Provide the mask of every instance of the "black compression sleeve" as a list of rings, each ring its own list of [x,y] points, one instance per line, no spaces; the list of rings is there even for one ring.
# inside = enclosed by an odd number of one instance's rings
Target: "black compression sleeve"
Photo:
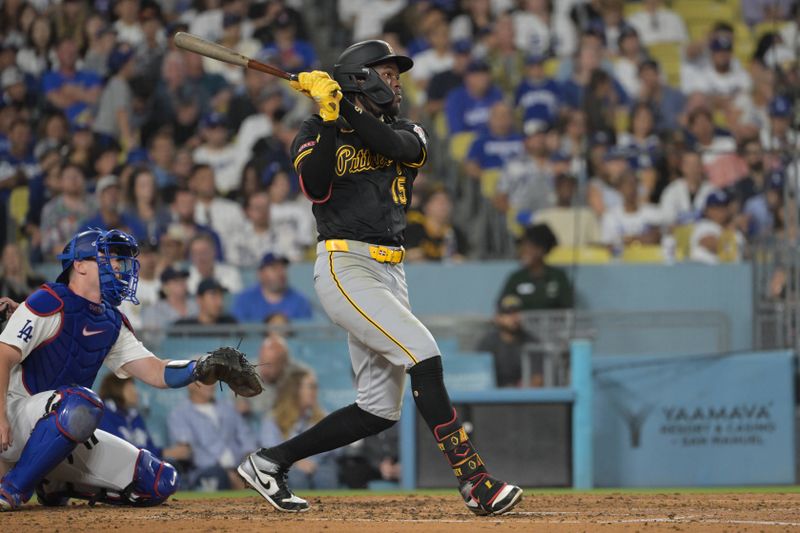
[[[301,161],[299,171],[306,193],[311,199],[318,200],[326,198],[330,190],[335,171],[336,133],[336,126],[332,123],[323,123],[320,132],[319,140],[312,149],[311,153]]]
[[[363,141],[372,151],[401,162],[415,162],[420,159],[421,149],[420,141],[414,134],[408,131],[394,129],[367,112],[358,112],[353,104],[343,97],[340,104],[340,113],[348,122],[358,134]]]

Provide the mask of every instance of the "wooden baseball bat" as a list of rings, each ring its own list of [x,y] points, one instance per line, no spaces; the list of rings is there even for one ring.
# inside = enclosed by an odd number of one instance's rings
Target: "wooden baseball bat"
[[[177,32],[174,37],[175,46],[210,58],[273,75],[289,81],[297,81],[298,78],[296,74],[291,74],[278,68],[253,59],[243,55],[231,49],[216,43],[211,42],[192,34],[184,32]]]

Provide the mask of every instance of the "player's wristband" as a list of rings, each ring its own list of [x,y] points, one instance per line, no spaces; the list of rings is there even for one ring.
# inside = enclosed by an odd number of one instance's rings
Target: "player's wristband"
[[[164,381],[169,388],[182,388],[195,381],[196,377],[194,371],[197,364],[195,360],[177,360],[167,362],[164,372]]]

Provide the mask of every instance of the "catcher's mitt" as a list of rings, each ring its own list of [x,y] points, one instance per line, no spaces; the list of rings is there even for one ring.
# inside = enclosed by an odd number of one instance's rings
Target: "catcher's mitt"
[[[232,347],[221,347],[198,359],[195,369],[197,381],[209,385],[219,381],[225,382],[238,395],[246,397],[256,396],[262,392],[262,386],[258,375],[254,367],[247,359],[244,353]]]

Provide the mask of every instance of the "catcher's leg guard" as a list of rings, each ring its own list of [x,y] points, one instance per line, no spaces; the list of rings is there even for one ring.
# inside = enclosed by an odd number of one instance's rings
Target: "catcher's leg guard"
[[[16,465],[0,480],[0,510],[10,510],[15,509],[30,498],[36,485],[40,482],[42,478],[68,456],[78,444],[89,439],[99,424],[103,411],[103,404],[99,397],[92,391],[83,387],[61,387],[55,391],[48,405],[48,412],[35,426]]]
[[[497,480],[489,475],[482,460],[470,441],[453,408],[452,419],[447,423],[436,426],[434,430],[434,435],[440,449],[445,455],[453,470],[459,482],[459,489],[468,508],[474,513],[480,515],[498,515],[507,512],[518,503],[523,492],[519,487]]]
[[[139,454],[134,471],[134,478],[128,486],[121,491],[104,488],[91,487],[83,484],[58,481],[45,480],[36,487],[37,498],[42,505],[49,506],[64,506],[71,497],[86,500],[92,505],[98,502],[115,505],[142,507],[153,506],[162,503],[178,489],[178,476],[174,467],[169,463],[159,460],[148,451],[143,449]]]

